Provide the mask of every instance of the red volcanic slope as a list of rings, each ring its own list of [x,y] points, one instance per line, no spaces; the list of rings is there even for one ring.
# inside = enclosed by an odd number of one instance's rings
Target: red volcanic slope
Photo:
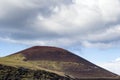
[[[22,53],[26,58],[28,60],[47,60],[58,61],[73,62],[77,62],[81,61],[80,57],[68,51],[61,48],[52,47],[44,46],[34,46],[36,47],[32,47],[28,49],[24,50],[20,52],[17,53]]]
[[[86,77],[116,77],[117,75],[106,70],[98,66],[97,66],[90,62],[70,52],[66,50],[59,48],[54,47],[42,46],[34,46],[36,47],[32,47],[25,50],[21,51],[15,54],[19,54],[19,53],[24,55],[26,58],[26,60],[36,61],[37,60],[41,60],[54,61],[67,62],[71,62],[71,64],[67,64],[63,65],[63,69],[66,74],[71,75],[77,78]],[[75,65],[74,63],[78,63],[80,65]]]

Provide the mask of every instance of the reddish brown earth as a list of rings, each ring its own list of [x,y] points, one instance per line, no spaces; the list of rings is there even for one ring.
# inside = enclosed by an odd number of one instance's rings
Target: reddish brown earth
[[[25,56],[27,60],[45,60],[58,61],[73,62],[79,62],[80,60],[81,59],[77,56],[68,51],[61,48],[52,47],[44,46],[37,46],[30,48],[22,51],[18,53],[21,53]]]
[[[17,53],[14,54],[19,54],[19,53],[23,54],[26,58],[26,61],[30,61],[43,60],[51,61],[66,62],[70,62],[72,63],[63,65],[63,67],[62,71],[64,71],[67,75],[71,75],[76,78],[90,78],[88,77],[93,78],[113,78],[119,76],[102,68],[98,66],[97,66],[90,62],[70,52],[61,48],[52,47],[44,46],[34,46],[36,47],[32,47],[25,50],[21,51]],[[80,65],[75,65],[75,63],[77,63]]]

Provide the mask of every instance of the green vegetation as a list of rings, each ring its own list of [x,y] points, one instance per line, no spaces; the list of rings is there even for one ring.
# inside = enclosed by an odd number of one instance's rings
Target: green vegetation
[[[50,67],[50,65],[55,65],[55,63],[57,62],[43,61],[24,61],[25,59],[25,57],[20,54],[16,54],[14,55],[9,56],[1,58],[0,59],[0,64],[7,65],[8,66],[17,67],[15,68],[19,67],[23,67],[28,68],[34,70],[45,70],[50,72],[54,72],[60,75],[65,75],[61,72],[56,72],[46,68]],[[55,69],[55,67],[58,68],[56,67],[60,68],[57,66],[58,67],[54,66]],[[45,66],[47,67],[44,67]]]
[[[117,79],[113,78],[115,79],[108,78],[104,78],[100,79],[96,77],[97,78],[91,78],[87,79],[89,78],[76,79],[72,79],[73,77],[71,75],[67,76],[64,70],[68,70],[66,68],[70,67],[69,68],[69,72],[72,71],[73,67],[78,70],[77,68],[83,69],[86,66],[81,63],[71,62],[52,61],[44,60],[27,60],[23,55],[19,53],[20,54],[16,54],[8,56],[1,58],[0,59],[0,80],[120,80],[120,79],[116,78]]]
[[[21,67],[16,68],[16,67],[7,66],[3,65],[0,65],[0,80],[120,80],[120,79],[116,78],[117,79],[113,78],[114,79],[110,78],[85,78],[77,79],[73,79],[68,76],[64,77],[66,76],[61,76],[54,73],[49,72],[42,70],[33,70]]]
[[[0,58],[0,80],[72,80],[70,79],[65,77],[63,72],[59,72],[53,70],[55,69],[56,70],[60,70],[60,69],[59,65],[55,65],[57,64],[57,62],[43,61],[25,61],[25,57],[20,54],[14,54],[16,55],[11,55],[6,57]],[[52,66],[53,66],[53,68],[49,67]],[[47,65],[49,66],[46,66]]]
[[[48,72],[43,70],[32,70],[25,68],[21,67],[17,68],[13,67],[0,65],[0,80],[74,80],[68,77],[65,77],[57,75],[58,74]]]
[[[63,70],[64,66],[67,65],[73,64],[77,66],[77,65],[81,65],[77,63],[66,62],[54,61],[37,60],[35,61],[26,61],[25,57],[21,54],[14,54],[16,55],[11,55],[6,57],[0,58],[0,64],[1,64],[5,65],[10,66],[18,68],[16,67],[22,67],[34,70],[43,70],[51,72],[58,74],[62,76],[65,76],[65,74]]]
[[[15,54],[17,55],[11,55],[6,57],[0,58],[0,64],[6,65],[14,67],[23,67],[31,69],[41,69],[35,65],[32,64],[23,60],[26,58],[20,54]]]

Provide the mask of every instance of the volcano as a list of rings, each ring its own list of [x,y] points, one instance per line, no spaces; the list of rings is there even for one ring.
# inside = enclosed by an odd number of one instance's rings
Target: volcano
[[[104,78],[109,80],[111,79],[115,79],[119,76],[115,74],[96,65],[86,60],[79,56],[78,56],[71,52],[67,50],[61,48],[46,46],[35,46],[30,48],[29,48],[19,52],[13,54],[2,58],[0,58],[0,64],[9,66],[18,67],[22,67],[33,70],[43,70],[54,73],[61,76],[68,76],[72,78],[77,80],[82,79],[88,79],[86,80],[93,79],[104,79]]]

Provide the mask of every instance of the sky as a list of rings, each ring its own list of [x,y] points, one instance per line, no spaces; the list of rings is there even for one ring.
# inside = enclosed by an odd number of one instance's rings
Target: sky
[[[38,45],[41,46],[51,46],[60,47],[68,50],[100,66],[117,74],[120,74],[120,0],[0,0],[0,57],[6,56],[24,49],[29,48],[29,47]]]

